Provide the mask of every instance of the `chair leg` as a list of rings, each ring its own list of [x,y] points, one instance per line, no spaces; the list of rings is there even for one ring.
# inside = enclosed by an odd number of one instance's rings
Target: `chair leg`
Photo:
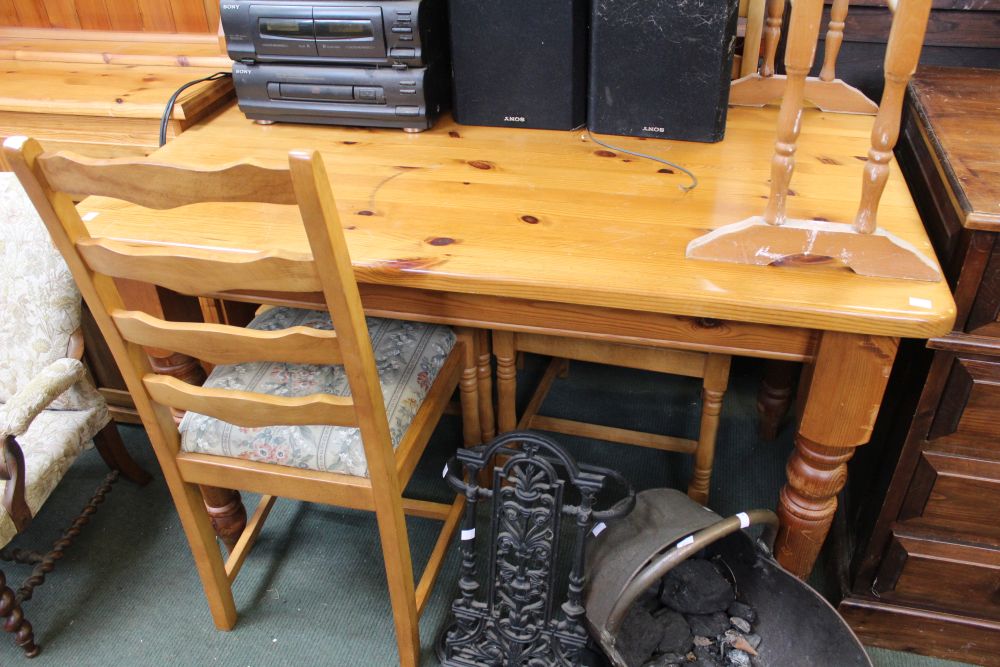
[[[184,482],[174,468],[171,475],[164,471],[203,586],[215,626],[220,630],[230,630],[235,626],[237,615],[230,581],[226,575],[224,562],[216,539],[216,535],[198,485]]]
[[[463,439],[465,447],[472,447],[482,442],[483,432],[480,419],[481,407],[479,391],[480,387],[480,382],[478,374],[478,365],[476,333],[470,329],[461,329],[457,331],[458,337],[457,344],[463,346],[463,368],[459,386],[459,391],[462,411]]]
[[[95,447],[110,469],[117,470],[128,480],[141,486],[147,484],[151,479],[151,475],[141,468],[133,459],[125,446],[117,429],[115,422],[111,421],[93,437]]]
[[[419,618],[416,603],[416,592],[406,526],[398,489],[393,489],[392,480],[388,480],[388,488],[381,490],[374,488],[376,515],[380,536],[401,667],[418,667],[420,660]],[[384,492],[389,497],[380,497]]]
[[[729,368],[731,358],[727,355],[709,354],[706,363],[702,396],[703,402],[698,447],[695,453],[694,473],[688,488],[688,496],[702,504],[707,504],[709,495],[710,483],[714,459],[716,440],[723,397],[728,385]]]
[[[516,351],[514,347],[514,333],[505,331],[493,331],[493,338],[494,353],[497,360],[497,411],[498,429],[501,434],[515,430],[517,426],[516,407]]]
[[[494,412],[492,378],[492,354],[490,342],[490,333],[486,330],[478,330],[476,334],[477,352],[477,370],[479,382],[479,411],[480,425],[482,432],[482,442],[489,442],[496,436],[496,421]]]
[[[17,599],[13,590],[7,585],[4,573],[0,570],[0,617],[4,621],[3,626],[5,631],[13,634],[15,643],[23,649],[26,657],[32,658],[38,655],[41,649],[34,641],[33,627],[25,618],[20,603]]]

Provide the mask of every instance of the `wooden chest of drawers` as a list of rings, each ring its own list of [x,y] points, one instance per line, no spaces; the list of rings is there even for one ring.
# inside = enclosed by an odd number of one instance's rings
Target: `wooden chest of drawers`
[[[893,474],[870,537],[855,560],[851,589],[839,608],[865,643],[987,665],[1000,665],[1000,71],[925,68],[911,82],[898,157],[955,296],[958,315],[953,333],[930,341],[932,361]]]

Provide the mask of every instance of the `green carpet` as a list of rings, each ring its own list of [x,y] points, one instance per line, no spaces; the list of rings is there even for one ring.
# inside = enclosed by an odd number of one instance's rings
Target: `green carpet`
[[[398,663],[375,522],[369,514],[285,500],[278,502],[235,586],[240,618],[236,628],[227,634],[214,629],[183,533],[143,430],[126,426],[120,429],[135,457],[156,479],[141,490],[125,481],[118,483],[94,519],[25,608],[43,650],[34,665],[330,665],[336,667],[389,666]],[[576,363],[568,379],[558,382],[545,406],[545,413],[691,437],[697,433],[699,391],[694,381]],[[750,362],[735,364],[732,387],[726,398],[712,489],[712,507],[724,515],[755,507],[775,507],[791,439],[788,429],[776,443],[757,442],[754,402],[759,366]],[[666,485],[683,487],[690,472],[690,457],[563,437],[580,460],[619,468],[638,489]],[[96,452],[88,452],[78,461],[28,530],[13,546],[43,549],[73,518],[107,471]],[[461,440],[457,419],[448,417],[438,429],[408,492],[410,496],[446,500],[449,494],[439,476],[443,463]],[[456,595],[457,555],[453,548],[420,625],[425,665],[435,665],[432,644],[446,625],[450,601]],[[440,524],[418,519],[408,522],[416,567],[421,571]],[[957,664],[906,654],[872,649],[871,654],[878,667],[943,667]],[[22,660],[12,642],[0,648],[0,664],[10,665]],[[542,366],[532,359],[519,386],[528,389]],[[7,578],[18,582],[29,570],[23,566],[5,565]],[[246,497],[250,509],[256,498]]]

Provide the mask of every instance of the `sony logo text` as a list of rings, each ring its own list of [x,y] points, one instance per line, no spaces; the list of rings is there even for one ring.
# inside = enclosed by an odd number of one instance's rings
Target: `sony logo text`
[[[651,132],[664,133],[666,128],[661,127],[653,126],[643,126],[642,131],[647,132]]]
[[[504,122],[515,122],[522,123],[526,122],[525,117],[521,116],[504,116]]]

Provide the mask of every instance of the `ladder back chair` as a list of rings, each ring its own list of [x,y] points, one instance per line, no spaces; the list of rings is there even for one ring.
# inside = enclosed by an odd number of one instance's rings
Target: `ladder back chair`
[[[480,437],[475,351],[471,332],[432,325],[366,318],[325,168],[318,152],[291,152],[288,168],[267,168],[243,162],[215,170],[196,170],[138,160],[91,160],[60,153],[44,153],[36,141],[20,137],[8,139],[3,152],[27,190],[69,266],[125,378],[159,460],[189,542],[216,627],[230,630],[238,618],[231,587],[277,496],[375,512],[380,536],[401,665],[419,665],[418,621],[462,513],[464,499],[447,504],[403,498],[402,493],[435,426],[460,383],[465,444],[475,444]],[[246,202],[298,206],[312,254],[254,253],[138,243],[91,237],[73,205],[73,197],[103,195],[154,210],[205,202]],[[217,324],[166,321],[125,308],[115,280],[149,282],[183,294],[200,296],[242,290],[323,294],[328,312],[277,307],[263,312],[246,328]],[[245,490],[262,494],[258,507],[224,562],[198,485]],[[153,372],[144,347],[177,351],[216,365],[203,387]],[[404,514],[445,522],[421,579],[415,586]],[[187,411],[179,428],[171,410]]]
[[[707,503],[717,434],[723,397],[727,388],[731,359],[730,355],[660,348],[609,341],[600,341],[497,330],[493,335],[493,350],[497,358],[498,428],[501,433],[517,430],[534,429],[695,455],[694,472],[688,488],[688,496],[701,503]],[[584,361],[702,379],[702,402],[699,437],[695,440],[540,415],[539,411],[557,377],[566,373],[569,360]],[[516,416],[516,359],[522,351],[548,356],[552,359],[520,419]]]

